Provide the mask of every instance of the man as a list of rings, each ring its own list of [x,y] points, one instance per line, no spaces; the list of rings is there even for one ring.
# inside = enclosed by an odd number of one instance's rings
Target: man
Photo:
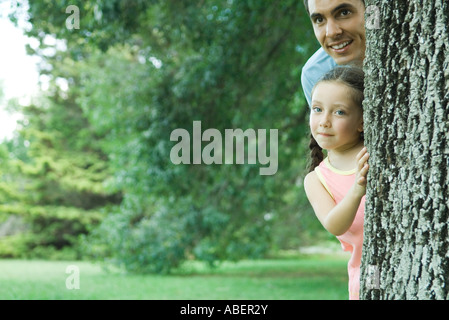
[[[337,65],[352,64],[362,66],[365,55],[365,7],[364,0],[304,0],[305,7],[311,19],[315,35],[321,46],[321,47],[307,62],[303,68],[301,77],[301,81],[304,92],[309,105],[311,105],[311,91],[316,82],[328,71]]]

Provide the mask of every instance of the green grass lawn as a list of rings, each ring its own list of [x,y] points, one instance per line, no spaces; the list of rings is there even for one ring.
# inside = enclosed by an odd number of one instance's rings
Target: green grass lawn
[[[262,260],[247,260],[234,263],[229,262],[223,263],[216,269],[211,269],[199,262],[187,262],[182,269],[171,275],[135,275],[125,274],[119,271],[106,271],[98,264],[81,261],[0,260],[0,299],[27,299],[61,300],[78,299],[84,300],[93,299],[201,300],[311,300],[319,299],[347,300],[347,275],[346,266],[348,257],[340,255],[304,255],[299,257]],[[79,269],[79,278],[80,288],[69,290],[66,286],[66,279],[73,274],[66,273],[66,268],[72,264]]]

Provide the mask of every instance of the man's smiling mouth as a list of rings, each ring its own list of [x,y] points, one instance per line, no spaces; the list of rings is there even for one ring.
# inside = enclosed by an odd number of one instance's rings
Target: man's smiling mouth
[[[353,40],[348,40],[350,41],[346,41],[337,45],[331,46],[331,48],[335,50],[339,50],[344,48],[353,42],[351,41]]]

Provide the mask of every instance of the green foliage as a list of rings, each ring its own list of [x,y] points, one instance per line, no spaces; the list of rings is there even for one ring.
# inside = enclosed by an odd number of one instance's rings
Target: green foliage
[[[106,190],[104,183],[111,175],[101,152],[93,149],[92,145],[87,148],[88,141],[94,137],[86,137],[86,130],[89,126],[82,114],[81,109],[72,103],[70,99],[59,99],[57,95],[41,99],[40,106],[32,105],[21,108],[25,119],[22,124],[22,128],[11,141],[6,142],[2,145],[0,156],[2,160],[2,173],[0,183],[0,195],[1,201],[0,210],[6,230],[0,245],[0,257],[51,258],[81,258],[83,255],[78,246],[80,235],[87,233],[104,218],[100,208],[115,202],[119,203],[120,197]]]
[[[306,164],[305,150],[307,133],[306,106],[300,87],[300,71],[315,42],[302,3],[294,0],[266,2],[229,0],[181,1],[84,1],[80,5],[80,29],[68,30],[65,25],[67,1],[59,0],[49,5],[47,1],[30,2],[29,20],[34,26],[27,34],[40,39],[41,47],[31,52],[43,56],[51,67],[43,70],[51,76],[57,93],[57,78],[68,79],[70,98],[57,94],[58,102],[68,107],[66,112],[44,111],[54,121],[48,124],[55,141],[49,139],[47,129],[28,133],[43,144],[56,144],[55,153],[30,154],[33,169],[40,172],[35,181],[43,180],[47,189],[63,188],[96,193],[102,190],[101,183],[108,176],[92,177],[93,171],[110,169],[114,176],[109,189],[124,195],[121,206],[104,210],[106,215],[100,226],[83,239],[89,253],[99,259],[110,259],[129,270],[137,272],[167,272],[191,257],[211,263],[226,259],[236,260],[249,257],[261,257],[272,249],[297,247],[306,224],[301,221],[316,221],[305,201],[301,184]],[[201,120],[203,129],[214,128],[222,132],[226,129],[279,129],[278,172],[273,176],[260,176],[259,165],[174,165],[170,160],[170,152],[175,143],[169,141],[173,129],[184,128],[192,134],[192,122]],[[66,40],[67,49],[47,56],[43,49],[48,47],[44,40],[49,35]],[[82,156],[76,157],[74,152],[64,158],[59,156],[60,142],[67,143],[67,149],[82,150]],[[70,111],[81,107],[84,118],[70,116]],[[82,119],[88,122],[81,126],[65,126]],[[107,164],[103,162],[104,158],[91,150],[104,152],[107,156]]]

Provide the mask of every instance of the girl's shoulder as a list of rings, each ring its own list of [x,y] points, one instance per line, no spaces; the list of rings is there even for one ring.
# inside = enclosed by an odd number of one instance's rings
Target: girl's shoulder
[[[304,189],[307,197],[312,206],[316,212],[320,211],[323,205],[329,208],[335,205],[335,203],[332,196],[326,187],[320,179],[319,175],[316,171],[312,171],[305,176],[304,183]]]
[[[304,188],[307,194],[310,194],[314,192],[318,189],[321,189],[322,186],[319,178],[316,172],[314,171],[312,171],[306,175],[304,179]]]
[[[315,171],[315,170],[310,172],[305,176],[304,181],[304,185],[309,184],[315,179],[318,179],[318,177]]]

